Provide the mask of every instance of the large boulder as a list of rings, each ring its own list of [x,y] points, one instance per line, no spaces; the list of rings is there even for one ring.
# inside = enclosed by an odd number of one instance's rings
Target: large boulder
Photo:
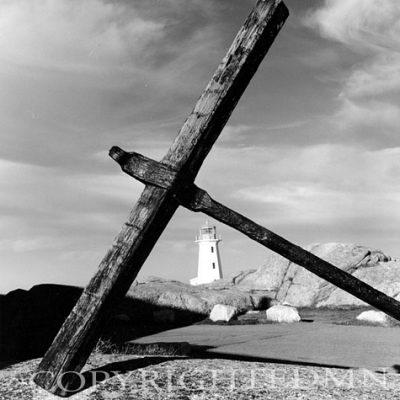
[[[82,292],[82,288],[69,286],[48,284],[35,286],[28,290],[18,289],[10,292],[6,295],[2,296],[0,300],[0,359],[22,359],[30,357],[37,357],[43,354],[51,343],[65,319],[68,315]]]
[[[386,262],[379,262],[375,264],[359,268],[353,273],[354,276],[368,284],[390,296],[400,300],[400,261],[388,261]],[[329,297],[320,300],[317,304],[318,307],[345,307],[351,306],[353,307],[364,306],[367,304],[361,300],[338,288],[334,288],[331,292]]]
[[[240,288],[246,290],[262,290],[269,291],[269,296],[281,303],[287,303],[299,307],[334,307],[365,306],[365,303],[313,274],[300,266],[289,261],[275,253],[271,253],[264,264],[260,268],[241,273],[232,280]],[[337,243],[311,244],[305,249],[345,271],[391,296],[400,298],[400,262],[392,259],[381,251],[358,245]]]
[[[211,312],[209,317],[213,322],[222,321],[228,322],[234,318],[237,314],[238,311],[236,307],[220,304],[216,304],[213,308]]]

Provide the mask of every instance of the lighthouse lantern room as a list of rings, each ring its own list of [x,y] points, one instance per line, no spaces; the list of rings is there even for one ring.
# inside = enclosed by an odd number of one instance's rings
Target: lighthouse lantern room
[[[197,277],[190,280],[190,285],[196,285],[209,283],[222,278],[222,271],[220,258],[218,244],[221,240],[221,236],[217,237],[216,228],[215,226],[210,226],[206,220],[206,224],[200,228],[200,232],[195,241],[199,245],[198,266],[198,272]]]

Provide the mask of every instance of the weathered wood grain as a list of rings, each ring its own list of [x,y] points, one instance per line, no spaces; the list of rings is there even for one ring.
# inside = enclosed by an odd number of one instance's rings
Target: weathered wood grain
[[[147,185],[111,248],[102,261],[96,274],[89,283],[73,310],[66,320],[40,364],[34,381],[40,386],[57,395],[64,395],[73,389],[76,382],[76,372],[81,370],[113,308],[117,302],[121,300],[177,208],[178,204],[169,190]],[[224,126],[235,106],[288,16],[288,10],[281,0],[259,0],[237,35],[230,49],[184,124],[171,148],[163,159],[163,163],[177,170],[180,177],[193,181],[201,165]]]
[[[145,184],[147,184],[161,188],[167,189],[171,189],[174,184],[181,181],[178,171],[160,162],[155,161],[135,152],[126,152],[117,146],[113,146],[109,152],[110,157],[114,159],[121,167],[124,172]]]
[[[325,280],[391,316],[400,321],[400,302],[383,293],[346,272],[285,239],[271,231],[257,224],[249,219],[212,199],[209,194],[192,183],[178,180],[176,171],[167,167],[163,164],[152,160],[137,153],[129,153],[114,147],[110,152],[111,157],[120,164],[123,171],[135,178],[155,186],[172,189],[179,204],[194,212],[201,212],[241,232],[253,240],[272,250],[291,261],[301,266]]]

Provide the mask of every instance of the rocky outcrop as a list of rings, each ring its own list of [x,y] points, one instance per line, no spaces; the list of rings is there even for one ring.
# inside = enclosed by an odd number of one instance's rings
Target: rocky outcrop
[[[229,280],[220,280],[210,284],[193,286],[177,281],[168,280],[156,277],[149,277],[144,281],[137,284],[130,289],[127,295],[130,298],[137,299],[156,306],[194,313],[205,316],[209,314],[214,306],[218,304],[228,305],[237,308],[238,312],[241,313],[254,308],[265,308],[269,305],[270,297],[269,292],[250,292],[235,286],[233,282]]]
[[[332,285],[296,264],[290,262],[277,254],[271,252],[261,268],[244,271],[230,279],[224,279],[205,285],[193,286],[180,282],[151,277],[131,288],[128,295],[134,298],[162,307],[185,310],[203,315],[208,315],[215,304],[224,304],[238,308],[239,314],[251,309],[266,309],[275,304],[285,304],[297,307],[327,307],[332,308],[365,306],[365,303],[340,289]],[[400,261],[393,260],[383,252],[359,245],[336,243],[311,244],[305,248],[314,254],[358,278],[390,296],[400,298]]]
[[[332,285],[296,264],[290,262],[277,254],[271,253],[265,263],[259,269],[245,272],[238,275],[233,280],[238,287],[248,290],[252,289],[266,290],[273,293],[272,297],[280,303],[286,303],[298,307],[333,307],[364,306],[365,303],[340,289]],[[354,244],[328,243],[326,244],[315,244],[307,246],[307,250],[376,288],[393,297],[400,297],[400,262],[392,259],[381,251]]]
[[[77,300],[82,292],[81,288],[69,286],[57,285],[39,285],[32,287],[29,291],[20,289],[9,292],[7,295],[2,296],[0,300],[0,359],[21,359],[41,355],[48,347]]]
[[[400,261],[389,261],[387,262],[378,262],[377,264],[362,268],[357,269],[353,274],[354,276],[390,296],[400,301]],[[317,303],[318,308],[319,307],[365,306],[365,303],[344,291],[337,288],[334,288],[329,297],[326,298]]]

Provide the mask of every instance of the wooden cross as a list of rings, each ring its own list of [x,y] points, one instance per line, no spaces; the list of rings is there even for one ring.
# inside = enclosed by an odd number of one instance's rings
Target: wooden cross
[[[146,184],[145,189],[116,239],[99,266],[99,270],[88,284],[74,308],[64,323],[40,364],[34,380],[37,384],[55,394],[64,395],[75,385],[77,373],[82,369],[114,307],[123,298],[155,244],[180,204],[193,211],[200,211],[240,231],[265,246],[390,315],[400,320],[400,303],[308,252],[249,220],[243,216],[216,202],[204,191],[194,185],[195,178],[205,158],[224,127],[229,117],[288,16],[288,11],[282,0],[258,0],[253,10],[238,33],[234,41],[205,90],[199,99],[168,152],[159,163],[136,153],[128,153],[114,146],[110,151],[110,156],[119,163],[124,171]]]

